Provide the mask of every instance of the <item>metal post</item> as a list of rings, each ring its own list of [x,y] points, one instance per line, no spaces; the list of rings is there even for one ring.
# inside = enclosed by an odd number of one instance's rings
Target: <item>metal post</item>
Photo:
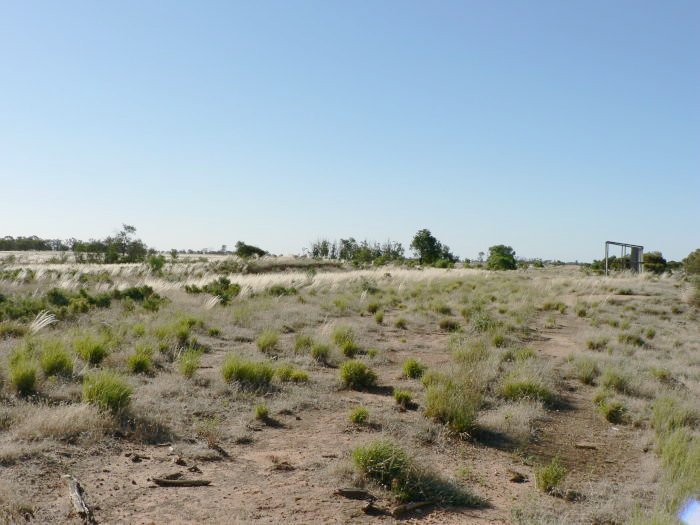
[[[608,276],[608,260],[609,248],[609,244],[607,241],[605,244],[605,275]]]

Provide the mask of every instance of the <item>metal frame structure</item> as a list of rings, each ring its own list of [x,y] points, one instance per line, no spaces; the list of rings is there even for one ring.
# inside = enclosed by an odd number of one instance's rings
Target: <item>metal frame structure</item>
[[[605,274],[607,277],[609,270],[608,263],[609,249],[609,245],[621,246],[621,258],[625,258],[627,249],[629,248],[631,256],[635,255],[636,256],[635,260],[630,261],[632,265],[630,269],[634,272],[643,272],[643,259],[644,247],[640,245],[636,245],[611,241],[605,241]]]

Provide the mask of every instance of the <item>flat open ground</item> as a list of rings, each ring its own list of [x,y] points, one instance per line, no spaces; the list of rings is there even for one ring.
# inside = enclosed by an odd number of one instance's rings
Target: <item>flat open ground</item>
[[[191,260],[167,265],[163,275],[150,275],[144,266],[48,264],[39,260],[14,261],[0,265],[2,388],[0,415],[0,504],[7,523],[82,523],[72,508],[63,474],[71,474],[80,482],[97,523],[598,523],[671,522],[671,513],[685,496],[697,490],[700,333],[697,308],[685,303],[686,285],[674,277],[622,276],[607,278],[587,275],[571,266],[494,273],[467,269],[290,270],[259,274],[228,274],[230,302],[221,305],[207,292],[194,293],[222,276],[210,262]],[[402,498],[398,481],[381,486],[356,464],[351,451],[378,441],[391,443],[406,452],[418,489]],[[129,403],[112,412],[83,390],[97,370],[109,370],[132,389]],[[269,384],[255,385],[224,377],[222,366],[233,357],[268,364],[277,371]],[[343,384],[339,375],[350,354],[377,374],[376,385],[354,389]],[[536,481],[537,473],[554,460],[566,474],[548,490]],[[377,499],[367,513],[364,502],[334,494],[338,488],[363,487]],[[160,487],[152,480],[176,474],[182,479],[211,481],[207,487]],[[57,321],[32,333],[27,331],[39,308],[55,312]],[[112,292],[148,284],[158,295],[146,298]],[[423,367],[423,377],[406,378],[403,364],[413,358]],[[432,504],[394,516],[401,499]],[[369,412],[365,422],[351,422],[349,414],[360,406]],[[665,448],[680,438],[681,466]],[[36,371],[29,388],[18,380],[22,368]],[[69,363],[57,372],[49,356],[67,355]],[[393,395],[395,389],[410,393],[411,401],[400,406]],[[105,356],[91,360],[90,345],[103,347]],[[255,418],[258,405],[266,405],[268,417]],[[667,413],[681,414],[669,424]]]

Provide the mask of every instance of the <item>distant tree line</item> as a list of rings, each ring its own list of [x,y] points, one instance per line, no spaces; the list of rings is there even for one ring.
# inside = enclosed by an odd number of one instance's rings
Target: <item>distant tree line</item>
[[[67,251],[71,249],[69,242],[58,239],[42,239],[36,236],[19,237],[6,236],[0,239],[0,251]]]
[[[322,239],[312,242],[307,251],[310,256],[317,259],[327,259],[343,261],[358,264],[382,264],[404,260],[404,249],[400,243],[389,240],[382,244],[365,240],[360,242],[351,237],[337,241],[331,241],[327,239]]]

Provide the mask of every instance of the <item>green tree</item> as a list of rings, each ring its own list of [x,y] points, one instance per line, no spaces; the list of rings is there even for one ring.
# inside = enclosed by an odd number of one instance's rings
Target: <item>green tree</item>
[[[644,270],[657,274],[662,274],[667,268],[667,260],[663,257],[661,252],[657,251],[652,251],[644,253],[643,264]]]
[[[263,257],[261,256],[267,255],[268,252],[258,247],[244,243],[243,241],[238,241],[235,246],[235,254],[242,258],[248,258],[254,256]]]
[[[684,268],[686,273],[690,275],[696,275],[700,274],[700,249],[696,249],[687,256],[683,261]]]
[[[489,255],[486,264],[488,269],[493,270],[514,270],[518,267],[515,258],[515,253],[512,247],[503,245],[496,245],[489,248]]]
[[[448,246],[444,245],[434,237],[428,229],[422,229],[416,233],[410,245],[410,247],[418,257],[421,264],[426,264],[431,265],[441,261],[452,263],[459,259],[451,253]]]

